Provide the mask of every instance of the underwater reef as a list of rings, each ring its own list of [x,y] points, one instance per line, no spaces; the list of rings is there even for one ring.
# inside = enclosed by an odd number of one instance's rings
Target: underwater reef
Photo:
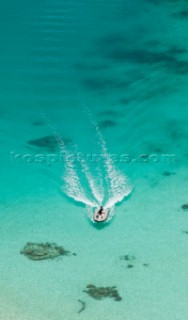
[[[43,121],[37,120],[35,121],[33,121],[32,124],[34,126],[43,126],[45,123]]]
[[[101,121],[99,124],[99,126],[101,129],[113,127],[117,125],[117,122],[112,120],[103,120],[105,121]]]
[[[38,260],[53,259],[60,256],[66,255],[70,255],[70,252],[66,250],[61,246],[56,245],[58,244],[52,243],[47,243],[49,242],[43,243],[38,243],[28,242],[20,252],[20,253],[25,255],[28,259],[37,261]],[[76,255],[74,252],[72,255]]]
[[[136,257],[135,256],[131,256],[127,254],[127,255],[120,256],[120,259],[123,260],[128,261],[132,261],[136,259]]]
[[[37,139],[29,140],[27,143],[32,146],[39,148],[48,152],[55,152],[58,148],[58,143],[57,139],[53,136],[49,136],[51,135]],[[73,141],[71,139],[67,138],[63,138],[64,145],[65,144],[69,144]]]
[[[119,256],[119,259],[125,262],[126,268],[131,269],[135,267],[135,263],[138,267],[138,265],[142,264],[141,265],[145,267],[149,267],[150,265],[151,264],[139,261],[139,263],[140,264],[136,263],[136,257],[133,255],[126,254],[126,255]]]
[[[52,152],[56,151],[56,150],[58,146],[57,141],[54,136],[47,136],[37,139],[29,140],[28,143],[29,145],[45,149],[47,151]]]
[[[130,269],[134,267],[133,262],[136,258],[135,256],[125,255],[121,256],[120,255],[120,260],[123,260],[127,262],[127,268]],[[131,260],[131,264],[130,262]]]
[[[122,299],[119,294],[116,288],[116,286],[108,287],[96,287],[96,286],[92,284],[88,284],[86,288],[88,289],[82,291],[85,292],[88,294],[88,295],[97,300],[101,300],[108,297],[112,298],[116,301],[121,301]]]
[[[180,207],[184,210],[188,210],[188,203],[184,204]]]
[[[79,299],[78,300],[78,301],[81,305],[81,307],[79,311],[78,310],[78,314],[82,312],[86,309],[86,303],[83,301]]]
[[[175,172],[165,171],[161,174],[164,176],[168,176],[175,175]]]

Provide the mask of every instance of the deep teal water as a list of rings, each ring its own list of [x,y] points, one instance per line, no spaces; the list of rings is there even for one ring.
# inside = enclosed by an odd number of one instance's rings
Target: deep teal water
[[[187,203],[187,181],[188,97],[187,93],[188,71],[188,50],[187,27],[188,6],[186,1],[151,1],[147,0],[119,1],[34,1],[30,3],[24,0],[17,2],[9,0],[0,4],[0,73],[1,169],[1,189],[0,238],[2,257],[0,262],[2,295],[2,318],[17,312],[18,318],[29,319],[77,319],[77,299],[85,299],[87,308],[80,316],[93,319],[100,317],[104,319],[165,319],[184,320],[187,313],[185,294],[187,282],[185,272],[187,266],[185,233],[188,220],[180,205]],[[78,252],[77,260],[68,260],[64,262],[34,265],[20,257],[19,252],[27,241],[40,242],[48,241],[61,243],[72,250]],[[93,178],[96,185],[92,188],[100,196],[104,193],[104,201],[109,202],[114,196],[117,201],[127,195],[121,178],[127,176],[134,190],[129,196],[115,206],[114,216],[108,225],[99,229],[89,221],[84,204],[69,198],[71,190],[73,198],[80,200],[94,198],[91,193]],[[83,290],[88,283],[94,283],[99,286],[119,285],[123,300],[120,304],[103,303],[81,296]],[[86,159],[84,165],[77,161],[67,167],[65,161],[59,158],[58,139],[66,145],[60,150]],[[137,257],[134,273],[130,275],[119,257],[129,253]],[[113,184],[109,184],[109,163],[98,157],[106,150],[113,160]],[[140,267],[145,262],[151,265],[147,274]],[[36,161],[38,154],[43,156],[44,161]],[[130,161],[125,161],[125,154],[130,154]],[[13,311],[9,306],[13,297]],[[103,266],[101,275],[98,261]],[[165,158],[164,153],[172,156]]]

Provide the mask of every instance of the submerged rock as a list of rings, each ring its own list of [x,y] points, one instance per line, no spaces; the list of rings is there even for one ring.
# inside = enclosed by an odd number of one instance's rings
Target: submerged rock
[[[93,298],[97,300],[101,300],[108,297],[112,298],[116,301],[118,301],[122,300],[122,299],[119,294],[115,286],[111,287],[96,287],[95,285],[89,284],[86,288],[88,289],[83,291],[85,292]]]
[[[78,311],[78,315],[79,314],[84,311],[86,307],[86,303],[83,301],[79,299],[78,298],[78,302],[80,302],[81,306],[80,310]]]
[[[164,171],[162,174],[164,175],[162,176],[168,176],[175,175],[175,173],[173,172],[168,171]]]
[[[131,261],[135,260],[137,258],[135,256],[127,255],[122,255],[124,256],[120,256],[120,260]]]
[[[41,126],[45,124],[43,121],[37,120],[35,121],[33,121],[32,124],[34,126]]]
[[[43,148],[49,151],[54,152],[56,150],[58,146],[57,141],[54,136],[47,136],[37,139],[29,140],[28,143],[30,145],[37,147]]]
[[[61,246],[58,246],[54,243],[36,243],[28,242],[21,251],[20,253],[25,255],[28,259],[35,260],[53,259],[59,256],[65,255],[69,255],[70,254],[69,251],[63,250],[65,249]]]
[[[47,136],[37,139],[29,140],[27,143],[32,146],[43,149],[44,150],[51,152],[55,152],[58,148],[58,143],[57,139],[53,136]],[[71,139],[67,138],[63,138],[63,143],[66,145],[71,143],[72,141]]]
[[[188,202],[187,204],[184,204],[180,207],[184,210],[188,210]]]
[[[99,125],[101,129],[113,127],[117,125],[116,121],[110,120],[103,120],[105,121],[101,121],[99,124]]]
[[[134,255],[132,255],[126,254],[128,255],[123,255],[119,257],[121,261],[122,260],[125,261],[126,267],[127,269],[131,269],[135,267],[136,264],[137,266],[141,263],[143,265],[141,266],[147,267],[151,264],[147,263],[143,262],[145,263],[143,263],[138,261]]]

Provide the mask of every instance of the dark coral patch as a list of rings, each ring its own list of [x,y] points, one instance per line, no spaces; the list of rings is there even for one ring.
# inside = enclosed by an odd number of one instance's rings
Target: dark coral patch
[[[130,86],[130,82],[125,80],[126,79],[102,78],[95,77],[91,78],[85,78],[82,82],[83,85],[88,89],[92,91],[97,91],[99,92],[104,91],[107,89],[126,89]]]
[[[181,19],[184,18],[188,18],[188,10],[187,9],[183,9],[185,10],[182,10],[173,14],[174,17],[181,18]]]
[[[78,301],[81,305],[81,307],[79,311],[78,310],[78,314],[79,314],[84,311],[86,307],[86,303],[83,301],[79,299],[78,300]]]
[[[184,123],[181,121],[176,120],[172,119],[172,120],[167,121],[166,125],[166,129],[168,134],[172,140],[177,142],[178,141],[184,138],[187,138],[186,125],[186,123]]]
[[[137,258],[135,256],[127,255],[122,255],[124,256],[120,256],[120,260],[131,261],[135,260]]]
[[[88,79],[90,78],[86,79],[83,82],[84,86],[88,89],[89,89],[93,91],[103,90],[107,87],[108,83],[107,81],[103,81],[96,79]]]
[[[58,143],[56,138],[53,136],[46,136],[38,139],[30,140],[29,139],[28,144],[39,148],[43,148],[45,150],[50,152],[54,152],[56,151],[58,147]],[[67,144],[71,143],[71,139],[66,138],[62,141],[66,144]]]
[[[170,176],[176,174],[174,172],[166,171],[165,171],[161,174],[164,176]]]
[[[69,251],[64,250],[64,248],[53,243],[51,244],[47,242],[48,243],[36,243],[28,242],[21,251],[20,253],[25,255],[28,259],[37,261],[38,260],[53,259],[59,256],[65,255],[69,255],[70,254]]]
[[[153,64],[165,62],[173,62],[176,60],[175,59],[172,55],[167,52],[154,52],[143,49],[128,50],[124,49],[120,48],[122,49],[117,49],[109,53],[109,57],[118,62],[126,61],[134,63],[143,64]]]
[[[41,126],[45,124],[43,121],[38,121],[40,120],[36,121],[33,121],[32,125],[35,126]]]
[[[28,144],[33,146],[42,148],[48,151],[52,152],[56,151],[56,150],[58,146],[57,141],[54,136],[45,136],[45,137],[37,139],[30,140],[29,139]]]
[[[99,39],[98,39],[97,43],[101,49],[101,47],[104,47],[105,50],[107,47],[113,47],[122,46],[125,42],[126,44],[126,37],[122,34],[110,34],[110,35],[102,37]]]
[[[188,61],[184,60],[179,60],[175,61],[173,63],[169,63],[167,66],[168,71],[169,71],[178,75],[183,75],[188,74]]]
[[[178,75],[187,74],[188,72],[188,60],[179,59],[178,55],[185,54],[187,51],[187,49],[176,46],[173,46],[168,49],[163,51],[149,50],[142,48],[134,48],[128,49],[124,46],[113,46],[108,48],[102,53],[107,60],[113,60],[117,63],[130,63],[144,65],[156,65],[160,64],[161,68],[163,68],[170,72]]]
[[[119,101],[121,104],[126,105],[130,103],[130,99],[128,98],[122,97]]]
[[[122,299],[119,294],[115,286],[111,287],[97,287],[94,285],[90,284],[86,287],[87,289],[83,291],[86,292],[88,295],[97,300],[101,300],[108,297],[112,298],[116,301],[118,301],[122,300]]]
[[[184,204],[180,207],[184,210],[188,210],[188,203]]]
[[[101,129],[110,128],[111,127],[115,127],[117,125],[116,121],[110,120],[106,120],[99,122],[99,125]]]
[[[172,55],[180,55],[186,53],[187,53],[187,49],[177,46],[174,45],[170,47],[167,52]]]

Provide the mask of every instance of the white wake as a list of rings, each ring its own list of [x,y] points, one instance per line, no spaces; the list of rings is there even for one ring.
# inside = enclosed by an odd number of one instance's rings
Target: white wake
[[[109,208],[111,213],[109,220],[113,215],[114,209],[113,209],[116,203],[120,202],[131,193],[133,188],[129,181],[127,176],[120,171],[115,165],[108,152],[106,144],[98,127],[91,117],[89,118],[96,132],[99,148],[103,156],[101,160],[102,169],[99,167],[99,163],[96,164],[95,173],[92,172],[87,161],[83,159],[75,162],[70,160],[69,155],[61,138],[59,138],[59,142],[60,148],[63,153],[65,158],[64,165],[65,165],[63,178],[62,176],[63,184],[62,191],[71,198],[86,205],[87,207],[90,218],[92,219],[92,215],[93,209],[102,205],[105,208]],[[69,161],[65,160],[69,158]]]

